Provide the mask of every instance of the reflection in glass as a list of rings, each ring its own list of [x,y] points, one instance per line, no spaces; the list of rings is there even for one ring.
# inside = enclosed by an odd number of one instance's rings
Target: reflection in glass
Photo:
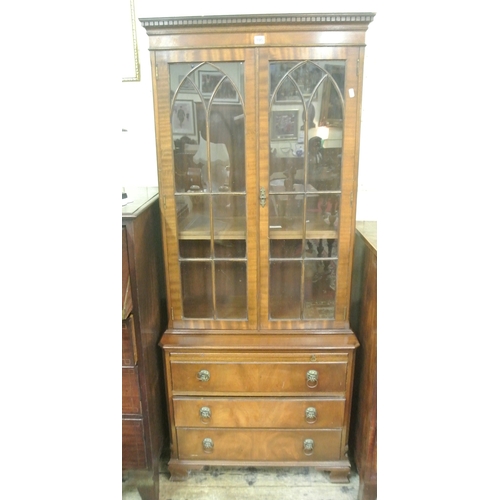
[[[215,266],[216,311],[217,319],[247,319],[247,309],[246,286],[247,279],[246,274],[246,263],[239,261],[216,261]]]
[[[228,319],[243,319],[247,317],[247,262],[246,247],[245,136],[244,91],[243,85],[244,69],[242,62],[190,63],[170,64],[170,75],[172,130],[174,147],[174,161],[177,228],[178,236],[184,314],[185,318]],[[199,281],[198,289],[194,284]]]
[[[281,240],[274,239],[270,239],[270,257],[273,259],[285,258],[286,259],[301,258],[303,251],[303,241],[300,239],[291,240],[279,239]]]
[[[305,265],[305,297],[304,318],[309,319],[317,318],[322,319],[332,318],[334,314],[336,279],[336,261],[327,259],[323,260],[306,261]]]
[[[246,240],[231,240],[226,239],[222,240],[215,240],[214,245],[214,254],[216,258],[237,258],[244,259],[246,256]]]
[[[179,240],[179,256],[182,258],[209,258],[211,253],[209,240]]]
[[[338,256],[338,238],[340,210],[345,72],[345,63],[341,61],[311,61],[276,61],[270,63],[270,82],[269,135],[270,139],[269,206],[269,253],[271,261],[270,287],[277,292],[270,295],[270,318],[275,319],[335,319],[336,260]],[[288,275],[280,273],[279,269],[288,269]],[[294,299],[287,296],[293,288]],[[292,263],[283,259],[295,259]],[[283,290],[281,302],[279,296]]]
[[[181,261],[181,284],[183,292],[183,313],[185,318],[209,318],[213,317],[212,295],[212,282],[211,275],[212,273],[210,261]]]
[[[338,256],[338,251],[337,244],[338,240],[334,238],[327,238],[323,239],[306,239],[306,258],[323,258],[327,257],[330,258]]]
[[[246,214],[245,196],[238,194],[233,194],[221,192],[220,193],[211,195],[214,218],[226,219],[235,223],[239,220],[244,218]],[[245,231],[244,224],[241,230]]]
[[[303,219],[302,215],[303,195],[289,194],[291,195],[276,195],[272,194],[270,197],[270,227],[271,231],[278,230],[283,234],[286,230],[301,231]]]
[[[301,261],[289,261],[283,260],[281,261],[271,261],[270,265],[269,294],[269,315],[270,319],[300,319],[301,297],[301,290],[300,286],[301,278]]]
[[[340,195],[332,193],[319,193],[314,195],[307,195],[307,209],[306,232],[306,239],[334,239],[338,238],[339,215],[339,209]]]
[[[210,199],[208,195],[202,193],[198,190],[190,189],[186,195],[176,197],[178,233],[179,239],[207,239],[210,235]]]

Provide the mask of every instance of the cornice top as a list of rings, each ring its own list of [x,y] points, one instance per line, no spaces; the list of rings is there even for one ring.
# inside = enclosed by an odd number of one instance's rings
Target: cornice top
[[[376,13],[318,13],[316,14],[275,14],[241,15],[207,16],[164,18],[140,18],[141,25],[145,28],[180,27],[193,27],[204,26],[208,27],[226,25],[256,25],[265,24],[272,25],[300,23],[323,24],[336,24],[359,23],[367,24],[373,21]]]

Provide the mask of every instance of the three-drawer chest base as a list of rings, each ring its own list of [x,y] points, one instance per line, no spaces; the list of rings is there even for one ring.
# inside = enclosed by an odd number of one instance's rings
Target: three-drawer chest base
[[[352,333],[325,333],[321,335],[309,335],[302,333],[276,334],[223,334],[203,333],[179,334],[166,332],[160,344],[163,349],[171,435],[171,458],[168,465],[172,480],[181,481],[187,478],[190,470],[198,470],[206,466],[255,467],[310,467],[329,472],[331,482],[347,482],[351,470],[347,450],[354,358],[357,341]]]

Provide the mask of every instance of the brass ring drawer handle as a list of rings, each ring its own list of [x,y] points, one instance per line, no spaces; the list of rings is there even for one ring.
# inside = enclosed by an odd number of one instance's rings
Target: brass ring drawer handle
[[[309,370],[306,375],[306,383],[309,388],[315,388],[318,384],[318,372],[315,370]]]
[[[210,374],[208,370],[200,370],[197,375],[197,379],[203,382],[206,382],[210,380]]]
[[[204,453],[206,453],[208,454],[213,452],[214,446],[213,440],[209,438],[204,438],[202,444]]]
[[[317,420],[317,410],[313,407],[308,407],[305,411],[305,416],[306,422],[312,424],[316,422]]]
[[[204,423],[208,423],[211,417],[211,411],[209,407],[203,407],[199,410],[201,421]]]
[[[314,443],[313,439],[305,439],[303,445],[304,454],[308,456],[312,455],[313,453],[314,447]]]

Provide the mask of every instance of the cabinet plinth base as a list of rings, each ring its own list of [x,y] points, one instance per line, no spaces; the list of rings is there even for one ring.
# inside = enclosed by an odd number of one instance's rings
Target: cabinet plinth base
[[[203,465],[194,465],[182,464],[177,461],[171,460],[168,465],[168,469],[170,473],[171,477],[170,476],[170,481],[187,481],[188,477],[191,470],[201,470],[203,467]]]
[[[314,463],[308,462],[297,462],[293,463],[281,462],[257,462],[253,461],[249,462],[212,461],[208,462],[192,461],[180,461],[175,459],[171,459],[168,464],[168,469],[170,473],[170,481],[179,482],[187,480],[192,470],[201,470],[206,467],[217,467],[221,466],[232,467],[274,467],[278,468],[283,467],[309,467],[321,471],[327,471],[329,479],[331,483],[350,483],[349,479],[351,471],[350,463],[346,461],[332,462],[327,463],[323,462],[318,462]]]
[[[329,479],[331,483],[350,483],[349,477],[350,477],[351,470],[349,466],[346,467],[342,467],[330,469],[326,469],[329,473]]]

